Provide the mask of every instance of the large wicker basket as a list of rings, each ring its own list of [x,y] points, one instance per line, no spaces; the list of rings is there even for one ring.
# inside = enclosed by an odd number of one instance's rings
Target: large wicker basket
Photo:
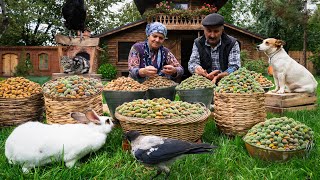
[[[44,105],[43,95],[44,94],[40,93],[27,98],[0,98],[0,126],[8,126],[21,124],[28,121],[42,121],[43,119]]]
[[[47,123],[50,124],[56,123],[59,124],[73,124],[78,122],[75,120],[70,116],[71,112],[80,112],[84,113],[88,110],[93,109],[97,114],[102,115],[102,90],[95,94],[94,95],[83,98],[68,98],[56,97],[52,97],[46,94],[44,94],[45,103],[46,115]]]
[[[220,131],[228,135],[233,136],[237,135],[241,136],[246,134],[249,129],[256,124],[260,122],[265,121],[266,116],[265,99],[265,93],[240,94],[232,93],[218,93],[214,92],[214,117],[216,124]]]
[[[173,119],[148,119],[132,117],[127,117],[122,115],[117,112],[115,114],[116,118],[120,121],[120,124],[124,131],[135,130],[139,131],[142,135],[155,135],[165,137],[172,138],[194,142],[200,139],[204,131],[206,121],[210,115],[210,110],[206,108],[205,113],[199,117],[195,118]]]

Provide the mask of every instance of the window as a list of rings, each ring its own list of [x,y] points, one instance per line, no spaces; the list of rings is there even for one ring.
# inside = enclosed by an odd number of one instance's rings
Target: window
[[[118,62],[126,62],[127,64],[128,60],[128,57],[130,50],[133,44],[134,46],[135,42],[118,42]]]
[[[49,65],[48,58],[48,54],[44,53],[40,54],[39,55],[39,70],[49,70],[49,68],[48,63]]]
[[[186,3],[175,3],[174,8],[177,9],[182,9],[187,10],[188,8],[188,4]]]

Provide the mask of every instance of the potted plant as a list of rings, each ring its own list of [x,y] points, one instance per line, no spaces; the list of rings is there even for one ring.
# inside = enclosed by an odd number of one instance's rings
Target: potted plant
[[[103,79],[106,79],[104,80],[109,81],[116,78],[117,72],[117,70],[115,66],[109,63],[104,63],[106,64],[102,64],[98,69],[98,74],[101,74]]]

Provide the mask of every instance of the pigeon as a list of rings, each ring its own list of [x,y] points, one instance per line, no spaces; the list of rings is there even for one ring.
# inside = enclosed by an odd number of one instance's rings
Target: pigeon
[[[141,135],[138,131],[133,130],[126,132],[125,137],[129,142],[131,146],[131,152],[135,159],[145,165],[150,167],[155,167],[158,169],[156,175],[151,178],[152,180],[163,172],[166,174],[165,178],[168,178],[170,171],[169,165],[173,163],[176,159],[184,155],[191,154],[211,153],[212,151],[218,147],[206,143],[202,143],[198,144],[171,138],[166,138],[158,136],[150,135]]]

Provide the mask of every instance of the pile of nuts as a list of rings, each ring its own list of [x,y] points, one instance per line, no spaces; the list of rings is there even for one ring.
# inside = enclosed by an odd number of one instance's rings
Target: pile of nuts
[[[176,90],[185,90],[196,89],[213,88],[215,87],[215,84],[214,84],[208,79],[207,78],[197,74],[193,74],[192,76],[186,79],[179,84],[176,88]]]
[[[282,150],[284,151],[305,149],[312,144],[314,132],[313,133],[312,129],[301,123],[291,118],[283,117],[280,118],[275,118],[269,119],[264,122],[259,123],[252,127],[244,137],[244,141],[254,146],[266,149]]]
[[[102,90],[103,86],[101,82],[97,79],[91,78],[87,78],[80,76],[75,75],[73,76],[62,77],[55,80],[49,82],[44,85],[43,90],[44,94],[51,95],[49,96],[56,97],[77,98],[82,98],[94,95]]]
[[[255,80],[254,76],[252,76],[250,71],[243,67],[234,72],[229,75],[222,78],[215,89],[216,92],[223,93],[262,93],[265,91],[264,90],[259,83]]]
[[[37,83],[31,81],[23,77],[13,77],[2,81],[0,81],[0,98],[27,98],[33,95],[38,94],[42,92],[41,86]]]
[[[165,77],[161,76],[154,76],[156,77],[149,78],[141,84],[145,85],[150,88],[163,88],[167,87],[176,86],[174,85],[178,84],[173,81]]]
[[[117,112],[124,116],[131,117],[145,118],[166,119],[177,119],[189,117],[199,117],[203,115],[205,111],[205,107],[198,103],[192,104],[187,102],[177,101],[172,101],[168,99],[162,98],[156,98],[152,99],[145,100],[141,99],[135,100],[131,102],[127,102],[116,108]]]
[[[120,77],[114,80],[113,80],[106,85],[105,84],[104,90],[119,91],[145,91],[149,88],[148,87],[142,84],[141,84],[133,79],[129,77]]]

